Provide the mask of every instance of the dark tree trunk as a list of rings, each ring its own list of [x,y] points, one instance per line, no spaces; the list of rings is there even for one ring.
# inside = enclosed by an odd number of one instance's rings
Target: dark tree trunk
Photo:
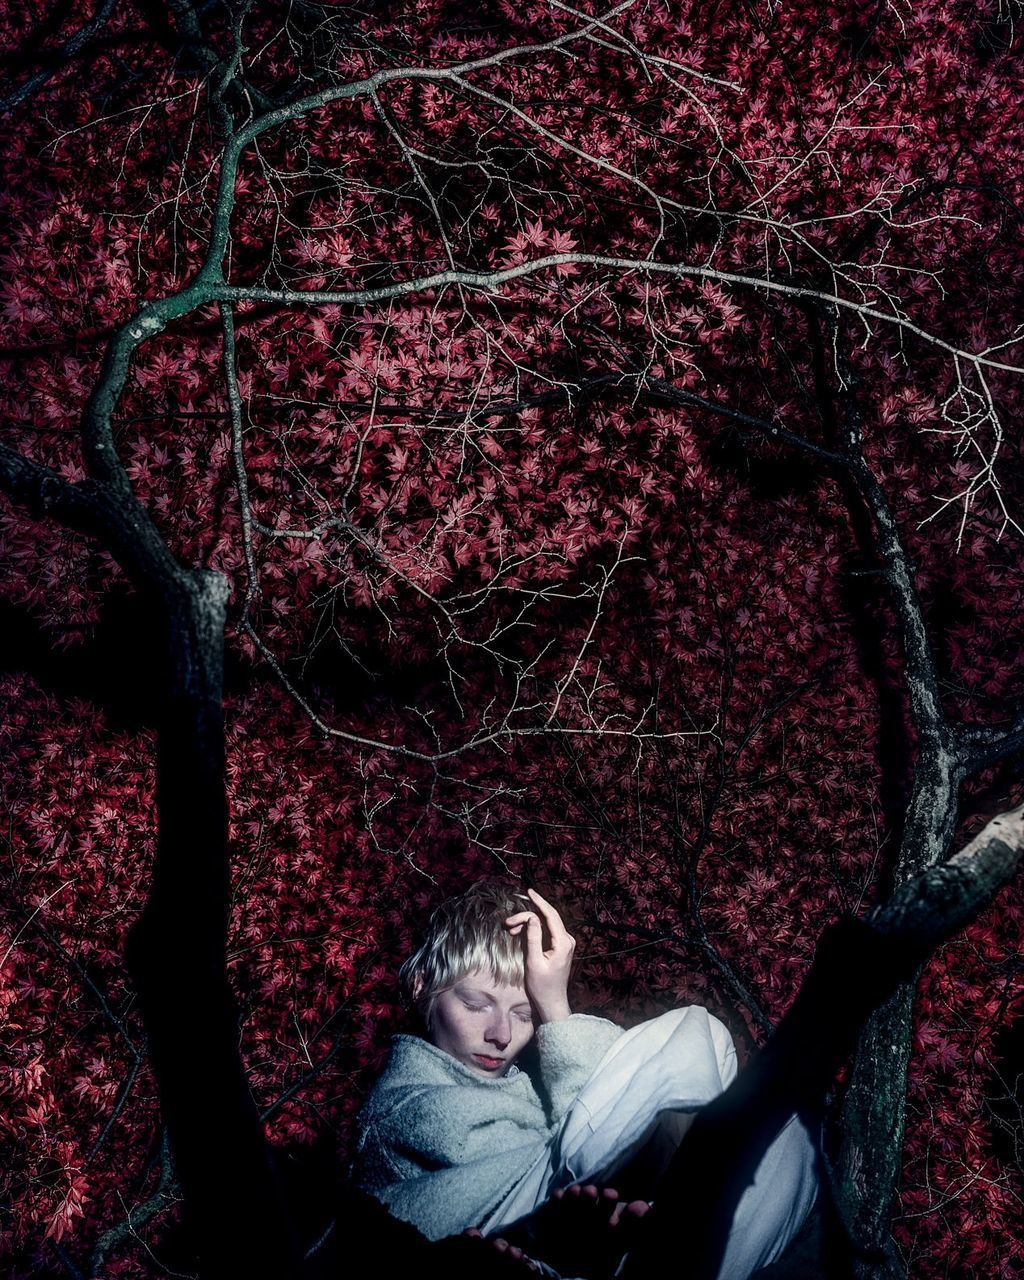
[[[773,1138],[794,1111],[815,1111],[839,1066],[851,1050],[865,1019],[885,1001],[892,1002],[897,988],[911,994],[911,977],[937,946],[964,927],[1014,873],[1024,850],[1024,807],[995,818],[968,846],[947,863],[927,869],[903,884],[888,902],[863,920],[849,919],[829,927],[820,940],[813,965],[794,1002],[772,1036],[730,1087],[699,1112],[657,1190],[642,1239],[630,1252],[623,1275],[630,1280],[661,1274],[663,1259],[675,1256],[684,1240],[686,1280],[712,1280],[718,1273],[736,1207]],[[887,1266],[883,1257],[864,1260],[864,1266]],[[865,1164],[874,1169],[873,1150],[865,1148]],[[884,1215],[884,1236],[888,1241],[888,1215]],[[891,1087],[898,1092],[902,1078]]]
[[[905,1275],[895,1252],[890,1230],[892,1208],[902,1168],[908,1066],[911,1055],[915,977],[898,984],[887,1000],[870,1015],[857,1043],[841,1115],[842,1138],[835,1174],[838,1207],[857,1252],[851,1270],[856,1280],[881,1280]],[[959,811],[958,799],[962,773],[954,756],[938,745],[919,759],[908,815],[894,874],[897,886],[907,883],[916,873],[944,861],[952,844]]]
[[[299,1272],[286,1211],[242,1067],[237,1014],[226,971],[229,883],[222,691],[226,582],[216,573],[183,573],[177,588],[164,595],[166,653],[153,656],[167,665],[167,696],[159,729],[157,772],[158,846],[150,897],[128,943],[128,963],[139,994],[164,1116],[170,1136],[177,1175],[186,1198],[204,1279],[223,1280],[230,1276],[287,1278]]]

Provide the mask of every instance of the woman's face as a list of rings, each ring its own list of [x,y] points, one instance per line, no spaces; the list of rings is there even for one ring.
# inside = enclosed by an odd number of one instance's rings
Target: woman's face
[[[477,970],[466,975],[435,998],[431,1021],[430,1038],[435,1045],[481,1076],[493,1078],[504,1074],[533,1036],[534,1028],[531,1004],[523,987],[496,984],[491,975]]]

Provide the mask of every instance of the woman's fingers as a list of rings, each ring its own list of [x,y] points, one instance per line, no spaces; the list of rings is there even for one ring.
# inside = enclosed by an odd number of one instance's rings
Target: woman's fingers
[[[535,890],[531,888],[526,891],[543,916],[548,928],[553,950],[558,950],[575,945],[575,941],[568,933],[557,909],[545,899]]]
[[[538,911],[521,911],[505,918],[505,925],[512,936],[518,936],[527,931],[524,938],[527,964],[535,978],[542,973],[566,970],[566,980],[575,948],[575,939],[567,932],[558,910],[531,887],[528,892]],[[548,931],[549,947],[544,949],[544,925]]]
[[[541,921],[537,915],[529,913],[524,925],[526,932],[525,948],[526,952],[526,961],[528,968],[542,965],[545,959],[545,954],[543,948],[543,935]]]
[[[556,908],[545,899],[533,888],[528,888],[527,893],[542,914],[552,935],[565,932],[564,925]]]
[[[568,933],[557,909],[532,888],[527,891],[534,902],[547,927],[551,942],[551,950],[560,951],[575,945],[575,941]],[[521,911],[506,918],[505,925],[514,933],[519,932],[523,925],[529,926],[531,921],[540,924],[540,918],[536,912]]]
[[[521,911],[506,917],[505,924],[512,936],[523,936],[525,965],[524,984],[533,1005],[535,1016],[542,1022],[560,1021],[572,1015],[568,1000],[568,985],[576,941],[568,934],[557,910],[532,888],[528,894],[537,911]],[[546,950],[543,939],[546,925],[549,945]]]
[[[542,962],[549,953],[545,953],[543,949],[543,935],[540,917],[532,912],[523,912],[506,919],[506,924],[513,936],[519,935],[525,927],[526,933],[526,950],[528,963],[536,964]]]

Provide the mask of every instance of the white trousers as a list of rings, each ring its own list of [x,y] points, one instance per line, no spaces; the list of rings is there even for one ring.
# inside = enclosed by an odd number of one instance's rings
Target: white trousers
[[[666,1165],[697,1110],[725,1089],[736,1075],[736,1054],[727,1029],[698,1005],[669,1012],[628,1031],[611,1046],[575,1099],[545,1150],[482,1226],[487,1235],[537,1210],[556,1190],[580,1182],[608,1182],[615,1171],[642,1152],[654,1176]],[[742,1280],[777,1258],[802,1225],[814,1202],[817,1193],[816,1144],[798,1117],[793,1115],[769,1147],[737,1206],[718,1280]],[[685,1242],[680,1242],[680,1274],[685,1274]]]

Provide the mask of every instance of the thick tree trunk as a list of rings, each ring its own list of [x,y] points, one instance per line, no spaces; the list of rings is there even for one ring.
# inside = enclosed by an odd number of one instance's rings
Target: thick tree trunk
[[[175,1164],[193,1225],[204,1279],[223,1280],[229,1276],[286,1278],[298,1272],[283,1202],[244,1075],[238,1044],[238,1019],[225,968],[229,901],[222,681],[227,585],[218,574],[196,572],[183,576],[165,598],[168,694],[159,730],[157,787],[158,849],[150,896],[129,941],[128,963],[138,990],[163,1112],[170,1136]]]
[[[890,997],[870,1016],[858,1040],[840,1120],[843,1135],[835,1171],[839,1210],[857,1251],[851,1268],[856,1280],[885,1280],[905,1274],[894,1250],[890,1230],[892,1209],[902,1166],[908,1066],[911,1052],[915,981],[901,982]],[[919,761],[908,816],[894,875],[897,888],[924,869],[944,861],[952,844],[959,811],[958,801],[962,772],[954,755],[938,745]]]
[[[686,1280],[713,1280],[718,1274],[737,1205],[775,1135],[794,1111],[815,1111],[841,1062],[847,1057],[867,1016],[900,985],[910,992],[909,978],[939,944],[963,928],[1013,875],[1024,851],[1024,807],[995,818],[969,845],[946,864],[926,870],[905,883],[887,903],[862,920],[843,920],[822,934],[813,965],[794,1002],[769,1041],[725,1092],[699,1112],[657,1189],[642,1238],[630,1252],[623,1274],[626,1280],[642,1280],[662,1273],[665,1258],[677,1256],[684,1240]]]
[[[116,452],[111,423],[138,345],[202,301],[202,289],[194,288],[146,306],[116,333],[107,348],[102,373],[83,414],[83,451],[90,478],[74,483],[0,444],[0,488],[35,512],[96,538],[116,559],[136,588],[156,602],[161,634],[139,638],[153,649],[154,677],[162,697],[157,754],[157,854],[149,897],[128,941],[126,962],[137,988],[163,1115],[196,1240],[203,1279],[287,1280],[301,1270],[286,1208],[244,1075],[238,1042],[238,1020],[226,973],[229,880],[222,696],[227,583],[219,574],[181,568],[146,510],[137,501]]]
[[[906,982],[869,1018],[856,1048],[841,1118],[843,1136],[835,1179],[842,1219],[858,1254],[851,1260],[851,1274],[859,1280],[879,1280],[904,1276],[904,1270],[894,1252],[890,1230],[892,1206],[902,1166],[907,1072],[911,1046],[914,982]]]

